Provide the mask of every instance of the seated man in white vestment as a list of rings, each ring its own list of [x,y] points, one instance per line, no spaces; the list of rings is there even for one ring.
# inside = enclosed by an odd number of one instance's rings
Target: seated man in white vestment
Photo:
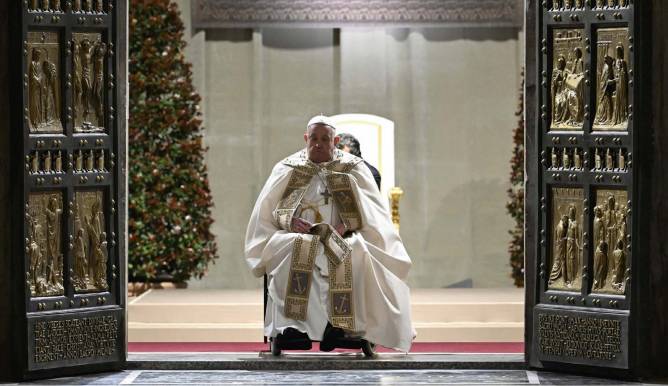
[[[406,281],[411,261],[391,220],[386,201],[380,194],[372,174],[360,158],[335,148],[337,141],[334,124],[325,116],[316,116],[309,122],[304,137],[307,147],[277,163],[259,195],[248,225],[245,243],[245,259],[256,277],[268,276],[268,296],[265,323],[265,335],[272,338],[299,337],[321,342],[321,349],[329,352],[333,347],[330,341],[338,336],[358,337],[372,343],[407,352],[415,335],[411,322],[410,293]]]

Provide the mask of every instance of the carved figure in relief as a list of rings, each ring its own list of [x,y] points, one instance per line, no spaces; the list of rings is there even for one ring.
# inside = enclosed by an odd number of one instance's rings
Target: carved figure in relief
[[[97,160],[97,170],[101,172],[106,171],[105,165],[104,150],[100,150]]]
[[[584,6],[583,0],[575,0],[575,7],[579,9],[583,8]]]
[[[40,170],[40,158],[39,153],[40,152],[36,151],[31,155],[31,172],[34,173],[38,173]]]
[[[558,57],[552,76],[552,97],[553,117],[552,121],[553,125],[558,125],[577,126],[582,124],[584,111],[583,112],[584,94],[583,82],[584,76],[584,64],[582,58],[582,49],[576,46],[568,55],[568,62],[563,54]],[[559,38],[562,39],[573,39],[571,38]]]
[[[93,253],[95,258],[96,265],[96,269],[95,286],[99,289],[108,289],[106,267],[107,269],[107,256],[105,252],[107,245],[106,236],[106,232],[102,232],[100,236],[100,242],[96,248]]]
[[[623,240],[619,240],[615,249],[612,254],[613,266],[612,287],[619,291],[622,290],[623,285],[625,268],[626,264],[625,260],[626,256]]]
[[[37,48],[33,48],[32,53],[32,59],[29,68],[29,107],[31,124],[33,128],[37,128],[43,124],[43,98],[44,90],[42,86],[41,54],[41,53]]]
[[[593,289],[603,292],[624,293],[624,275],[626,267],[627,246],[625,241],[627,232],[627,218],[626,207],[622,205],[618,205],[613,194],[609,194],[605,200],[607,203],[595,206],[595,217],[593,225],[594,235],[594,243],[597,245],[605,245],[605,259],[601,256],[597,257],[595,254],[594,268],[596,275]],[[599,194],[599,201],[603,198]]]
[[[569,218],[567,215],[563,215],[555,230],[554,241],[554,253],[552,269],[550,275],[550,284],[562,277],[566,280],[567,276],[566,268],[567,270],[566,258]]]
[[[84,11],[88,12],[92,12],[93,7],[92,6],[92,0],[84,0]]]
[[[626,170],[626,158],[623,150],[621,149],[620,148],[618,155],[618,166],[619,170]]]
[[[564,7],[565,9],[569,9],[572,8],[572,0],[564,0]]]
[[[103,107],[104,99],[103,95],[104,87],[104,60],[106,53],[106,45],[103,41],[97,44],[95,49],[94,62],[94,72],[95,76],[93,85],[93,89],[95,108],[98,122],[102,122],[103,116]]]
[[[82,102],[82,89],[81,76],[82,72],[80,52],[80,47],[75,40],[72,41],[73,53],[73,69],[72,67],[73,75],[73,103],[72,110],[73,108],[74,117],[77,118],[80,116],[81,112],[79,108]]]
[[[578,148],[574,149],[574,168],[578,170],[582,169],[582,162],[580,152]]]
[[[605,240],[605,225],[603,219],[603,209],[599,206],[594,207],[594,213],[595,217],[594,219],[593,226],[594,240]]]
[[[564,149],[563,151],[562,158],[562,165],[563,169],[569,169],[571,168],[570,157],[568,149]]]
[[[84,241],[84,229],[78,228],[73,247],[73,254],[75,262],[74,278],[73,279],[74,285],[77,290],[83,290],[87,289],[89,280],[87,275],[88,269],[88,262],[86,257],[86,253]]]
[[[63,210],[59,208],[58,199],[52,196],[49,201],[46,211],[47,239],[47,280],[52,288],[58,291],[63,291],[62,278],[62,271],[63,257],[58,247],[58,243],[60,235],[60,217]]]
[[[614,160],[612,152],[613,151],[609,148],[607,148],[606,153],[606,169],[609,170],[613,170],[614,168]]]
[[[42,171],[45,173],[50,173],[51,171],[52,160],[51,153],[50,151],[47,151],[43,158],[43,163],[44,167]]]
[[[83,155],[81,150],[79,149],[76,154],[75,165],[75,171],[80,172],[84,171],[83,170]]]
[[[605,236],[608,246],[612,245],[616,245],[617,237],[618,234],[617,229],[617,211],[616,204],[614,196],[610,195],[607,201],[607,205],[606,209],[604,213],[604,222],[606,227],[606,231]]]
[[[95,161],[93,150],[91,149],[88,154],[86,158],[86,166],[85,170],[89,172],[95,171],[94,170],[94,159]]]
[[[38,4],[38,0],[31,0],[30,7],[31,10],[38,10],[39,6]]]
[[[571,65],[570,73],[573,74],[580,74],[584,73],[584,63],[582,58],[583,54],[581,49],[580,47],[576,47],[573,51],[573,57]]]
[[[603,69],[599,81],[600,97],[598,103],[596,118],[596,123],[601,124],[611,124],[613,121],[613,94],[615,90],[615,79],[613,69],[613,59],[609,55],[605,55]]]
[[[568,75],[566,84],[568,92],[568,100],[569,114],[574,125],[583,122],[584,107],[583,109],[584,97],[584,90],[583,86],[584,72],[584,63],[582,58],[583,54],[581,48],[575,47],[573,53],[572,62],[570,72]]]
[[[62,165],[62,155],[61,151],[58,151],[56,156],[55,163],[55,171],[56,173],[60,173],[63,172]]]
[[[605,1],[603,0],[596,0],[596,7],[599,8],[603,8],[605,4]]]
[[[615,85],[615,95],[613,109],[613,125],[621,124],[627,121],[628,113],[628,69],[627,64],[624,58],[624,49],[621,44],[616,47],[616,58],[614,63]]]
[[[619,0],[619,3],[620,7],[626,7],[628,5],[627,1],[629,0]]]
[[[61,1],[59,0],[53,0],[52,5],[52,10],[55,11],[61,11]]]
[[[63,257],[60,246],[62,205],[58,194],[50,193],[31,193],[28,206],[29,214],[27,218],[28,236],[26,248],[26,254],[29,259],[29,276],[31,296],[50,296],[63,294]]]
[[[627,217],[626,208],[622,206],[618,211],[617,224],[617,234],[617,242],[621,241],[625,244],[626,237],[627,233]]]
[[[91,251],[91,255],[89,259],[91,267],[89,269],[91,278],[93,278],[94,284],[97,288],[107,288],[106,275],[106,263],[107,259],[105,251],[107,243],[106,240],[106,233],[102,231],[102,226],[100,218],[101,213],[99,209],[100,204],[97,200],[92,203],[90,217],[85,218],[87,232],[89,240],[89,247]]]
[[[551,164],[552,168],[556,168],[555,169],[559,167],[559,164],[557,150],[554,148],[552,148],[551,151]]]
[[[91,70],[92,48],[91,40],[85,39],[81,42],[80,55],[81,72],[80,76],[81,84],[81,102],[83,109],[82,114],[82,118],[85,122],[88,118],[90,110],[90,106],[92,103],[92,87]]]
[[[105,59],[108,49],[107,45],[101,41],[101,35],[94,33],[74,33],[73,38],[73,93],[74,123],[76,132],[98,132],[103,131],[104,111],[104,67]]]
[[[579,257],[581,253],[582,249],[580,237],[581,231],[580,226],[576,218],[576,208],[572,204],[569,208],[569,215],[567,231],[566,252],[566,262],[567,266],[565,280],[568,285],[576,279],[578,275],[580,259]]]
[[[608,268],[608,246],[604,239],[601,239],[595,251],[594,258],[594,264],[595,274],[594,278],[593,289],[600,289],[604,287],[607,276]]]
[[[73,0],[73,11],[76,12],[80,12],[81,10],[81,0]]]
[[[43,61],[44,89],[44,101],[43,105],[44,121],[47,125],[53,123],[59,116],[57,102],[58,100],[57,95],[58,91],[56,83],[57,81],[57,70],[55,64],[47,60]]]
[[[560,0],[553,0],[552,3],[552,9],[557,10],[561,8]]]
[[[50,11],[49,0],[42,0],[42,5],[41,7],[42,11]]]
[[[609,8],[612,8],[616,6],[616,1],[614,0],[608,0],[607,3]]]
[[[30,271],[33,293],[42,293],[47,292],[43,280],[43,265],[44,265],[42,252],[38,241],[40,230],[39,232],[40,226],[37,219],[34,215],[30,215],[28,219],[30,232],[29,233],[28,254],[30,262]]]
[[[568,103],[565,92],[565,83],[567,74],[565,70],[566,66],[566,61],[564,57],[560,56],[557,61],[557,65],[552,74],[552,95],[553,117],[553,123],[556,124],[565,122],[568,118]]]
[[[598,148],[596,148],[595,151],[595,169],[597,170],[601,170],[602,168],[602,161],[600,152]]]
[[[103,0],[96,0],[96,2],[95,9],[97,13],[103,13]]]

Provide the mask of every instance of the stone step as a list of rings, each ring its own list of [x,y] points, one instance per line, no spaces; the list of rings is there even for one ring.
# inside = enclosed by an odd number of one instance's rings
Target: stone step
[[[262,290],[191,290],[151,290],[136,298],[131,298],[128,306],[129,342],[257,342],[262,340]],[[514,289],[419,289],[412,291],[411,296],[413,322],[418,334],[417,342],[521,342],[523,338],[523,291]]]
[[[148,323],[196,323],[200,321],[206,321],[212,323],[234,323],[261,322],[263,318],[262,303],[209,303],[191,304],[166,303],[162,304],[129,304],[130,320]],[[470,321],[485,322],[521,322],[523,318],[523,303],[517,302],[491,303],[480,303],[476,304],[462,303],[430,302],[432,303],[412,303],[412,317],[415,322],[439,321],[444,322],[466,322]]]
[[[263,339],[263,326],[261,322],[247,323],[144,323],[131,321],[128,325],[130,342],[257,342]],[[449,323],[437,322],[425,323],[417,322],[413,324],[417,334],[416,342],[519,342],[523,341],[524,325],[520,322],[465,322]]]
[[[246,374],[229,374],[229,370],[260,371],[289,371],[287,381],[279,382],[276,373],[270,373],[263,384],[302,384],[306,382],[295,382],[295,374],[303,374],[311,370],[381,370],[385,373],[389,370],[413,371],[418,370],[455,370],[460,375],[464,368],[484,375],[481,378],[455,380],[452,372],[438,382],[434,372],[427,372],[424,378],[419,378],[419,374],[403,374],[412,378],[400,381],[401,372],[393,373],[387,383],[406,385],[412,384],[508,384],[508,375],[489,370],[526,370],[523,354],[468,353],[464,354],[445,353],[429,354],[380,353],[372,360],[365,359],[361,353],[354,354],[309,352],[305,353],[285,351],[281,356],[275,357],[268,353],[194,353],[190,352],[146,353],[128,353],[127,369],[145,372],[152,372],[168,370],[181,372],[190,371],[199,371],[228,370],[227,374],[234,378],[234,384],[241,383],[240,379],[248,379]],[[379,382],[377,375],[361,377],[359,373],[342,371],[338,372],[334,382],[314,382],[318,384],[366,384]],[[527,384],[527,376],[524,371],[514,384]],[[204,381],[200,372],[196,378],[190,379],[186,373],[183,381]],[[345,374],[349,375],[349,382],[341,379]],[[171,381],[178,382],[178,377],[171,377]],[[317,372],[305,376],[318,376]],[[481,382],[470,382],[474,380]]]

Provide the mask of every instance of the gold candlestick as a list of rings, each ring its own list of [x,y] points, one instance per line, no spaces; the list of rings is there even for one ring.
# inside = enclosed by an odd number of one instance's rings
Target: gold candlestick
[[[400,187],[394,187],[390,190],[389,194],[391,205],[392,221],[398,232],[399,231],[400,225],[399,201],[404,192]]]

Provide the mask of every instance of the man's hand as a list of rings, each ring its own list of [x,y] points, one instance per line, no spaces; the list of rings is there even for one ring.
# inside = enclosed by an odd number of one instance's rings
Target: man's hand
[[[292,219],[292,230],[293,232],[302,233],[308,233],[311,228],[314,225],[308,221],[301,218],[296,217]]]
[[[343,236],[346,231],[346,227],[345,224],[341,223],[335,227],[335,229],[339,235]]]

